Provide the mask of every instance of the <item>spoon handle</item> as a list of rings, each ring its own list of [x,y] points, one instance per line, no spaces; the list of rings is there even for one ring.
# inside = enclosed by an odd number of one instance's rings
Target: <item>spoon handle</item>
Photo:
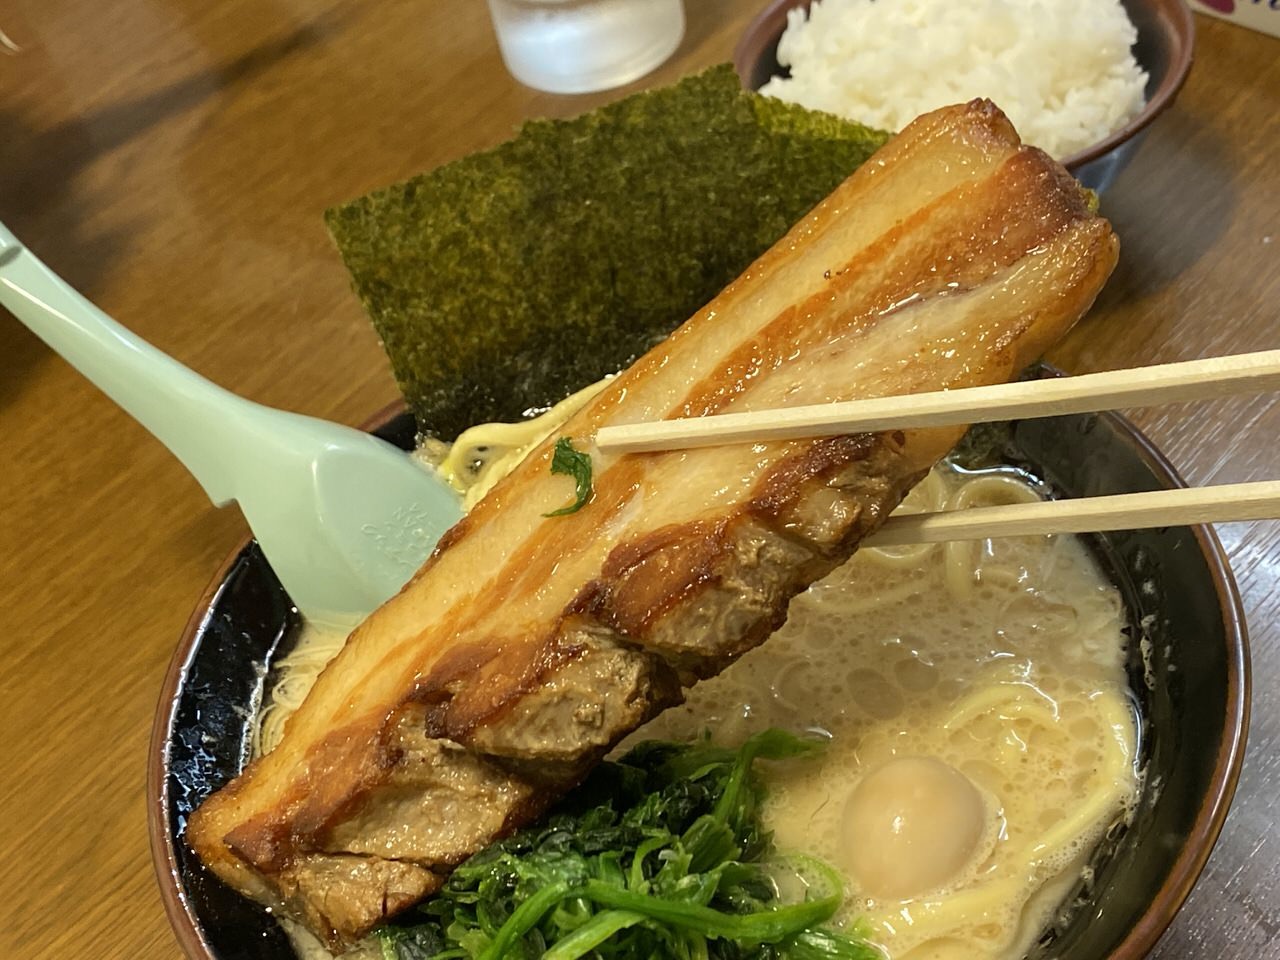
[[[93,305],[47,267],[0,222],[0,303],[41,339],[161,441],[197,479],[215,505],[222,506],[235,498],[232,468],[235,459],[227,428],[246,418],[249,403],[201,377],[127,330]]]

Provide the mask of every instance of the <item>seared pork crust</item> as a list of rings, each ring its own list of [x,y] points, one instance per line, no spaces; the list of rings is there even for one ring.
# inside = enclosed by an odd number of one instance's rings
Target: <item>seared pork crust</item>
[[[718,672],[782,624],[789,598],[848,558],[963,431],[956,427],[613,457],[593,452],[595,483],[591,502],[575,515],[546,519],[565,500],[568,481],[550,474],[550,439],[454,528],[411,582],[358,629],[289,723],[281,745],[205,802],[192,817],[186,836],[208,866],[240,891],[304,923],[336,949],[438,888],[451,867],[493,839],[536,817],[626,734],[681,697],[681,688]],[[601,425],[962,387],[1009,380],[1061,336],[1091,303],[1116,262],[1117,242],[1069,174],[1038,150],[1023,147],[1003,115],[986,101],[928,114],[910,125],[703,310],[619,377],[564,428],[582,449]]]

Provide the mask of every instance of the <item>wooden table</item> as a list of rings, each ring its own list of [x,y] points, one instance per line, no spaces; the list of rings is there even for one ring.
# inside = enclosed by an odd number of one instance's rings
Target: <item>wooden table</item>
[[[213,379],[255,400],[355,424],[398,395],[381,352],[320,221],[324,207],[502,140],[527,116],[574,114],[619,94],[564,99],[523,89],[505,73],[479,0],[16,0],[0,7],[0,26],[21,52],[0,57],[0,217],[60,273],[141,335]],[[157,958],[177,955],[152,876],[145,826],[143,758],[163,671],[196,597],[245,528],[235,511],[215,511],[176,460],[7,315],[0,318],[0,803],[0,958]],[[1097,308],[1052,358],[1075,372],[1280,346],[1280,41],[1201,18],[1198,61],[1187,88],[1104,201],[1125,246],[1121,265]],[[1254,718],[1248,758],[1235,806],[1207,872],[1157,953],[1162,957],[1280,958],[1280,524],[1222,527],[1246,601],[1255,652]],[[1262,396],[1139,413],[1138,421],[1195,483],[1280,478],[1280,403]],[[643,83],[668,82],[689,70],[726,59],[756,4],[745,0],[691,0],[688,36],[675,59]]]

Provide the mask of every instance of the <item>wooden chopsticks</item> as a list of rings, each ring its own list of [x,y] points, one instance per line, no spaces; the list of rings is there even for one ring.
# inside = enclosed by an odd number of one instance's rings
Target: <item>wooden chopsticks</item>
[[[631,453],[864,432],[1043,417],[1158,404],[1280,389],[1280,350],[1275,350],[1092,374],[891,397],[605,427],[596,432],[595,445],[603,453]]]
[[[594,439],[602,453],[635,453],[729,444],[1064,415],[1280,389],[1280,349],[1102,373],[928,393],[601,428]],[[1280,480],[1068,500],[974,508],[962,511],[894,516],[862,543],[867,547],[1000,537],[1149,528],[1190,524],[1280,518]]]
[[[1280,481],[1262,481],[1097,497],[980,507],[954,511],[891,516],[878,531],[863,540],[861,546],[876,547],[1017,536],[1128,530],[1207,523],[1280,518]]]

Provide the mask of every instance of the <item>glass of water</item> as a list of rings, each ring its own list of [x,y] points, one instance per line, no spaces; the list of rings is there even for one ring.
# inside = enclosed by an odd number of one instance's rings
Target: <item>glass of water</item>
[[[664,62],[679,45],[685,30],[684,0],[488,0],[504,63],[516,79],[530,87],[554,93],[582,93],[620,86],[646,74]]]

